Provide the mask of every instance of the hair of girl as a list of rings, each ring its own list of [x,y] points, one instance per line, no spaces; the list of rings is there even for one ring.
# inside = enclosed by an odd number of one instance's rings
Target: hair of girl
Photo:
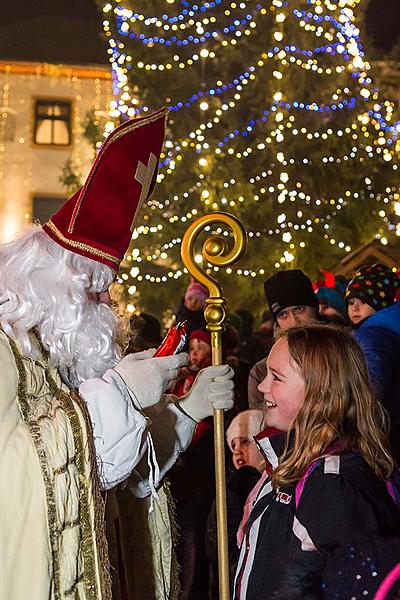
[[[304,401],[294,421],[294,442],[292,448],[288,447],[288,437],[285,451],[272,477],[274,487],[282,487],[298,481],[312,462],[327,455],[328,449],[335,445],[335,454],[342,454],[355,451],[360,453],[380,479],[390,478],[395,466],[390,454],[387,436],[387,419],[383,408],[376,399],[370,384],[367,366],[362,350],[352,336],[342,329],[331,326],[315,324],[310,326],[290,328],[279,335],[287,340],[290,357],[293,366],[298,369],[304,381]]]

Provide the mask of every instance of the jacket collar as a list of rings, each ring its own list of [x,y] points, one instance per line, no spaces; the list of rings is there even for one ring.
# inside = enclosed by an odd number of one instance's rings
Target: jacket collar
[[[278,466],[278,461],[284,450],[287,436],[287,433],[281,431],[274,428],[267,428],[254,437],[254,438],[258,448],[262,454],[266,463],[266,469],[269,474]]]

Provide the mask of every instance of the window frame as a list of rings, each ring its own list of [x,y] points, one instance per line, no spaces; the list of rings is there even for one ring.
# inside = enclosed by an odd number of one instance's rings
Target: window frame
[[[58,97],[35,97],[33,100],[33,123],[32,136],[33,146],[37,148],[48,148],[67,149],[72,146],[72,132],[73,102],[72,98]],[[41,105],[54,106],[59,105],[64,106],[68,106],[69,110],[67,117],[48,115],[41,119],[38,109]],[[51,121],[51,142],[47,143],[37,142],[37,136],[38,126],[40,122],[46,121],[47,120]],[[57,121],[66,123],[68,134],[68,144],[54,142],[54,128],[53,124]]]

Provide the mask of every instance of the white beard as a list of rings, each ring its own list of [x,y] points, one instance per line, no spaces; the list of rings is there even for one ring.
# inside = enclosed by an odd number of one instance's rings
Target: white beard
[[[107,369],[113,367],[121,358],[127,336],[124,321],[106,304],[99,304],[92,298],[96,293],[107,290],[115,275],[111,268],[92,260],[75,254],[64,249],[54,242],[38,226],[33,226],[15,241],[6,246],[0,247],[0,323],[7,335],[20,343],[25,354],[39,360],[40,356],[29,334],[33,329],[37,330],[44,346],[50,355],[49,366],[58,368],[65,382],[72,387],[76,387],[86,379],[102,376]]]
[[[124,325],[122,320],[111,308],[104,304],[97,304],[89,299],[81,311],[81,319],[62,331],[58,331],[57,339],[52,335],[50,344],[44,327],[39,324],[38,330],[43,344],[51,353],[51,363],[58,368],[61,376],[69,387],[78,387],[83,381],[96,377],[101,377],[107,369],[112,368],[121,359],[123,352],[121,347]]]

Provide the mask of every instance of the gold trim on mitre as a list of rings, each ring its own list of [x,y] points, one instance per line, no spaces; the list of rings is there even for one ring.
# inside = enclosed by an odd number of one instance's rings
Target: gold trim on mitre
[[[67,238],[63,235],[52,221],[50,218],[46,225],[55,235],[58,239],[67,245],[87,252],[101,258],[106,259],[114,263],[118,266],[121,259],[114,256],[110,254],[100,250],[93,246]]]

